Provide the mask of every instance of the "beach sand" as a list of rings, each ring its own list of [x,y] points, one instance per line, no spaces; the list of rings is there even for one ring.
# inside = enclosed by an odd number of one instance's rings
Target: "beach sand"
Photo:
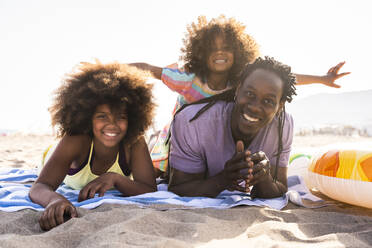
[[[172,208],[165,210],[163,205],[156,205],[146,208],[133,205],[123,205],[105,204],[93,210],[78,209],[79,217],[71,220],[47,232],[42,231],[38,224],[38,219],[41,213],[31,210],[25,210],[9,213],[0,211],[0,247],[91,247],[229,247],[372,247],[372,210],[354,206],[334,201],[318,193],[313,193],[323,198],[332,205],[314,210],[296,206],[290,203],[287,207],[280,211],[262,207],[237,207],[225,210],[207,209],[180,209]],[[0,168],[33,168],[39,163],[43,150],[50,144],[54,142],[54,138],[50,136],[12,134],[7,136],[0,136]],[[372,138],[329,136],[304,137],[296,136],[293,144],[294,152],[304,152],[343,146],[372,147]]]

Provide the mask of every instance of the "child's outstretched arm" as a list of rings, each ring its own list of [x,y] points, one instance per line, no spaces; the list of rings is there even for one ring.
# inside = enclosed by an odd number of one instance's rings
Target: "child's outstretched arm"
[[[30,199],[34,202],[46,208],[39,220],[40,227],[44,230],[49,230],[58,225],[62,224],[70,218],[77,217],[77,211],[70,201],[69,201],[63,196],[55,192],[55,191],[62,182],[67,173],[72,161],[78,156],[81,151],[81,142],[78,141],[79,137],[65,136],[59,143],[52,155],[43,168],[38,178],[31,188],[29,194]]]
[[[346,62],[341,62],[335,66],[330,68],[327,73],[326,75],[321,76],[307,75],[299,74],[295,74],[297,79],[297,85],[303,85],[317,83],[323,84],[327,86],[336,88],[340,88],[341,86],[334,83],[336,80],[346,75],[350,74],[350,72],[338,73],[341,68],[345,63]]]
[[[131,146],[130,157],[130,167],[132,171],[133,180],[119,174],[111,172],[106,172],[94,180],[89,183],[80,191],[78,201],[82,201],[93,197],[97,192],[100,197],[104,195],[106,191],[112,188],[115,188],[125,196],[131,196],[157,191],[154,171],[148,149],[144,139],[142,136],[136,143]]]
[[[145,63],[131,63],[128,65],[134,66],[140,69],[150,71],[156,79],[161,80],[162,69],[164,68],[155,66]]]

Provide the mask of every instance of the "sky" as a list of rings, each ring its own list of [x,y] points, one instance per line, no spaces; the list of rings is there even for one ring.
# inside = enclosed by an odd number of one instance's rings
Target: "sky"
[[[310,1],[272,0],[251,1],[247,0],[190,0],[186,1],[170,0],[155,1],[145,0],[128,1],[110,0],[0,0],[0,129],[31,130],[36,132],[50,129],[50,118],[47,109],[51,103],[53,91],[58,88],[65,74],[71,72],[72,68],[82,61],[94,62],[95,58],[105,63],[116,61],[124,63],[137,62],[144,62],[159,66],[165,66],[178,61],[187,25],[197,20],[198,16],[205,15],[208,19],[222,15],[235,18],[246,26],[246,32],[254,37],[260,46],[261,55],[268,55],[291,66],[295,73],[322,75],[339,62],[347,61],[342,70],[353,72],[338,82],[343,88],[335,89],[319,85],[303,86],[298,87],[298,98],[323,93],[337,93],[372,89],[372,80],[369,73],[370,67],[372,36],[371,28],[372,22],[371,5],[369,0],[339,1],[314,0]],[[154,93],[159,106],[156,121],[156,127],[161,127],[170,117],[170,113],[173,108],[176,95],[162,85],[160,81],[152,80],[156,86]]]

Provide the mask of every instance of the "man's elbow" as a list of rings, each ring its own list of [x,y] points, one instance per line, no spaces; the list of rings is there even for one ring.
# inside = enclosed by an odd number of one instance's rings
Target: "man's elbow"
[[[155,185],[149,188],[149,193],[152,193],[157,191],[157,186]]]
[[[168,187],[168,191],[169,191],[179,196],[187,196],[184,194],[186,193],[179,189],[179,186],[173,184],[169,184]]]
[[[168,191],[172,192],[173,193],[177,194],[177,190],[175,189],[178,187],[173,186],[175,185],[169,184],[168,187]]]

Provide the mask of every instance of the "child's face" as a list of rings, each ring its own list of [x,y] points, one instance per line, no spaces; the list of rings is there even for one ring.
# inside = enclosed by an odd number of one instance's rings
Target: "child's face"
[[[112,112],[108,104],[102,104],[97,107],[92,119],[93,133],[95,142],[99,142],[108,147],[112,147],[118,145],[119,143],[124,137],[127,131],[128,125],[127,115],[125,109],[120,109],[120,111]]]
[[[216,36],[214,43],[210,52],[207,59],[207,66],[210,71],[216,73],[227,73],[231,68],[234,62],[234,55],[232,49],[227,45],[225,40],[223,36],[219,35],[220,36]]]

